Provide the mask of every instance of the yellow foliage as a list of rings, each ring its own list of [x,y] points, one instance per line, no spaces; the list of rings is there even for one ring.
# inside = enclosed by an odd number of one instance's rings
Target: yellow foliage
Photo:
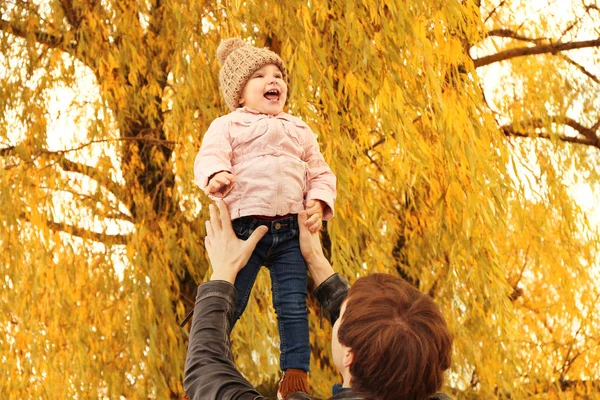
[[[567,398],[594,394],[600,380],[599,319],[598,231],[572,199],[573,170],[597,183],[597,150],[558,142],[566,128],[560,122],[584,108],[582,120],[590,126],[600,119],[597,93],[581,70],[560,53],[516,58],[502,62],[508,72],[483,94],[490,78],[474,65],[478,55],[520,47],[521,39],[486,38],[486,32],[505,29],[530,37],[551,37],[555,32],[551,10],[529,20],[528,2],[424,1],[333,2],[177,1],[124,3],[111,0],[91,6],[89,2],[3,2],[0,6],[0,178],[0,242],[4,250],[0,264],[0,398],[181,398],[187,331],[177,326],[194,303],[196,286],[210,275],[203,244],[207,200],[192,182],[192,162],[210,121],[227,111],[219,95],[216,49],[221,39],[235,35],[280,53],[290,72],[289,112],[303,118],[317,134],[322,152],[338,179],[337,215],[327,226],[333,267],[352,281],[373,271],[400,275],[433,296],[442,308],[455,339],[453,366],[447,375],[445,390],[459,398]],[[278,335],[268,276],[263,270],[257,280],[249,306],[232,334],[232,348],[242,373],[255,385],[272,389],[278,378]],[[337,376],[329,355],[330,324],[319,325],[319,311],[311,298],[311,383],[316,395],[328,396]],[[507,140],[501,127],[511,124],[543,139],[516,142]],[[67,110],[57,111],[52,92],[70,87],[78,89]],[[589,9],[587,18],[598,26],[598,15]]]

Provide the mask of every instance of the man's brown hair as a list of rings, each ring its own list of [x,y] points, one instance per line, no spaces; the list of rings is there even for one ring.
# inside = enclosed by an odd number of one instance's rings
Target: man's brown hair
[[[349,290],[346,307],[338,332],[338,338],[341,344],[351,349],[354,355],[354,360],[350,367],[352,378],[351,385],[354,392],[368,399],[387,400],[405,400],[426,399],[441,388],[443,381],[443,372],[450,367],[451,358],[452,338],[439,308],[432,298],[422,293],[405,281],[387,274],[374,274],[357,280]]]

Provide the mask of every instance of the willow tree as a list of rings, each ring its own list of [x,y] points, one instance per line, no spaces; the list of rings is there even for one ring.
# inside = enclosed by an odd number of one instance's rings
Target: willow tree
[[[325,239],[334,267],[351,280],[377,270],[402,276],[439,301],[455,337],[454,363],[445,388],[459,397],[525,397],[539,392],[584,391],[599,386],[598,314],[597,231],[570,194],[571,174],[595,182],[598,151],[598,56],[598,5],[587,3],[554,13],[573,18],[554,22],[552,3],[536,14],[524,9],[526,2],[498,1],[335,2],[174,1],[56,1],[42,2],[5,1],[0,4],[0,114],[1,196],[0,240],[2,244],[0,292],[0,393],[3,398],[180,398],[187,332],[177,324],[193,305],[196,285],[207,278],[209,269],[203,246],[207,200],[192,182],[192,162],[210,121],[227,110],[219,96],[215,50],[222,38],[237,36],[280,53],[290,69],[290,112],[304,118],[317,134],[322,151],[338,178],[337,215],[327,228]],[[277,337],[267,275],[260,275],[248,310],[231,338],[239,367],[252,382],[269,390],[277,379]],[[329,326],[320,327],[315,307],[311,307],[312,384],[317,395],[326,395],[336,378],[329,356]],[[501,65],[510,77],[495,82],[496,94],[487,87],[492,65]],[[60,117],[55,109],[69,88],[77,94]],[[578,37],[592,25],[592,39]],[[590,50],[583,61],[575,56],[583,48]]]

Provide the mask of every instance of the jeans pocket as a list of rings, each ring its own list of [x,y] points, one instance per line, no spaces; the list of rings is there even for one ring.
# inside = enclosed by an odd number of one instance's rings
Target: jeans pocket
[[[293,227],[290,229],[290,233],[291,239],[294,239],[299,238],[299,230]]]
[[[234,220],[233,222],[232,220],[232,227],[236,236],[240,239],[246,240],[249,236],[249,226],[243,222]]]

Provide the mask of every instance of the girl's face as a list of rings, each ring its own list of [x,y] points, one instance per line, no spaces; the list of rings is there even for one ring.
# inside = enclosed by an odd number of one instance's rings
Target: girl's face
[[[276,115],[282,112],[287,98],[287,84],[283,79],[283,75],[279,68],[273,64],[267,64],[253,73],[243,89],[240,102],[240,106],[245,106],[262,114]]]

